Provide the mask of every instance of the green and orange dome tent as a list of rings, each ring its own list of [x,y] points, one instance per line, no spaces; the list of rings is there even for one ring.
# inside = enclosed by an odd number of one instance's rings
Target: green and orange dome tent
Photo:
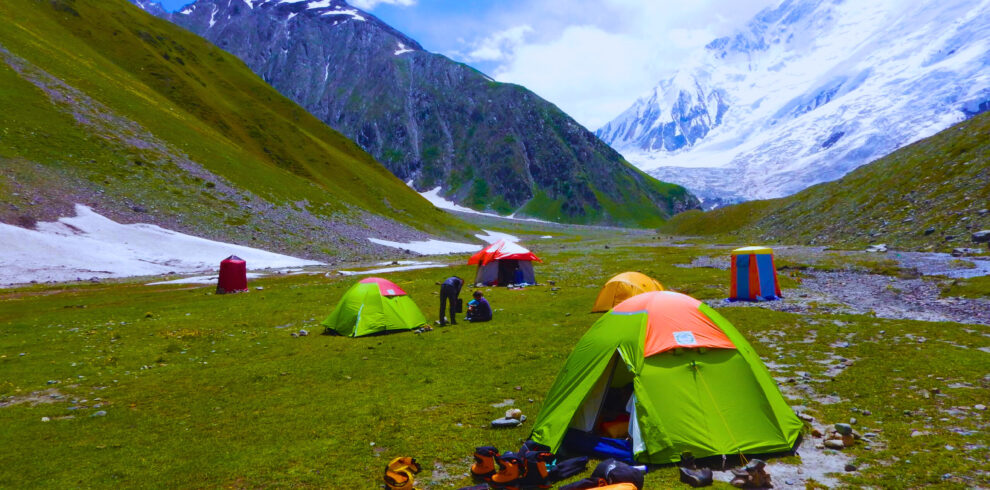
[[[426,324],[425,316],[405,291],[391,281],[382,278],[370,277],[361,280],[346,291],[335,308],[323,323],[329,333],[345,336],[355,337],[413,329]]]
[[[767,369],[749,343],[728,321],[712,308],[689,296],[674,292],[645,292],[624,301],[600,318],[577,343],[547,394],[536,420],[531,439],[559,451],[569,431],[578,431],[585,439],[601,425],[604,403],[610,391],[631,385],[632,394],[628,401],[629,427],[628,459],[644,463],[660,464],[678,462],[682,453],[687,452],[698,458],[720,455],[759,454],[792,451],[803,425],[785,401]]]

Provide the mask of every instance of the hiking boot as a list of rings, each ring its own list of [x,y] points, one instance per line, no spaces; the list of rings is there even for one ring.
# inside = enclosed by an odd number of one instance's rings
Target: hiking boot
[[[712,485],[713,481],[713,474],[711,470],[707,468],[697,469],[693,469],[684,467],[680,467],[680,481],[694,487],[702,487]]]

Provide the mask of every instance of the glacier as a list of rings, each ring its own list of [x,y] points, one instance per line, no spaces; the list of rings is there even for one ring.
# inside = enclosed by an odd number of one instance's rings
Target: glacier
[[[786,196],[818,183],[838,179],[851,170],[990,108],[990,0],[881,0],[866,2],[831,0],[788,0],[761,12],[732,35],[712,41],[692,60],[595,133],[643,170],[660,179],[683,185],[710,204]]]

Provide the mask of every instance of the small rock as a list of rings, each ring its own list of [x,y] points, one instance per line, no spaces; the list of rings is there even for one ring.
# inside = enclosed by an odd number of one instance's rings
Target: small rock
[[[259,290],[264,290],[264,287],[258,286],[260,287],[256,287],[255,289],[261,291]]]
[[[91,417],[103,417],[107,415],[107,412],[104,410],[100,410],[91,414]]]
[[[299,336],[308,336],[309,334],[308,330],[302,329],[298,332]]]
[[[864,434],[863,437],[870,439],[874,439],[878,437],[879,435],[876,433],[872,432],[868,432]]]
[[[812,422],[816,419],[811,415],[803,412],[798,414],[798,417],[803,420],[808,422]]]
[[[811,435],[816,438],[818,438],[822,437],[823,434],[822,433],[819,429],[816,428],[812,430]]]
[[[825,447],[823,443],[819,442],[817,444],[816,442],[814,447],[817,449],[824,449]]]
[[[293,332],[289,334],[291,335],[289,336],[296,338],[294,337],[299,337],[299,334],[295,332]]]
[[[49,422],[51,419],[49,417],[45,416],[41,418],[42,423],[43,422]]]
[[[515,385],[514,390],[519,391],[523,390],[521,386],[516,386]]]
[[[847,472],[852,472],[857,471],[857,466],[853,464],[849,463],[845,464],[844,469]]]
[[[59,382],[56,380],[48,380],[47,383],[49,385],[57,384]]]
[[[850,434],[851,435],[843,435],[842,438],[843,445],[846,447],[851,447],[855,444],[855,440],[854,436]]]
[[[919,437],[925,435],[925,433],[917,430],[913,430],[910,436],[913,437]]]
[[[954,451],[955,449],[955,447],[951,445],[945,445],[944,448],[948,451]]]
[[[824,447],[832,449],[843,449],[845,446],[841,440],[834,439],[824,440]]]
[[[924,235],[927,236],[932,234],[935,232],[935,228],[934,227],[930,227],[925,230],[924,231]]]
[[[850,418],[849,423],[850,425],[854,425],[857,424],[857,420],[854,416],[853,418]]]
[[[852,428],[849,424],[841,423],[836,423],[834,426],[836,431],[840,434],[845,436],[846,435],[852,435]]]
[[[868,410],[864,410],[860,413],[865,416],[869,416],[872,415],[872,412]]]
[[[980,411],[984,411],[988,408],[985,405],[981,404],[977,404],[973,406],[974,409]]]
[[[505,417],[508,418],[516,419],[520,419],[522,415],[522,411],[519,409],[514,409],[516,408],[508,410],[505,412]]]
[[[973,242],[978,243],[986,243],[990,242],[990,230],[982,230],[972,234],[971,238]]]

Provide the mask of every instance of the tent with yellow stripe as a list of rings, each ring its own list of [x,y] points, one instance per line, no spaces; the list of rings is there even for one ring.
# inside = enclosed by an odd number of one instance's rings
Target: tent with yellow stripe
[[[620,459],[657,464],[677,462],[685,451],[698,458],[720,455],[755,454],[791,451],[803,426],[782,396],[764,364],[744,337],[721,314],[698,300],[679,293],[664,291],[641,294],[626,300],[601,317],[578,342],[547,394],[533,429],[532,440],[550,446],[555,453],[569,440],[601,437],[601,423],[608,415],[609,403],[620,392],[620,404],[629,414],[628,439],[621,436],[612,440],[630,454],[613,454]]]

